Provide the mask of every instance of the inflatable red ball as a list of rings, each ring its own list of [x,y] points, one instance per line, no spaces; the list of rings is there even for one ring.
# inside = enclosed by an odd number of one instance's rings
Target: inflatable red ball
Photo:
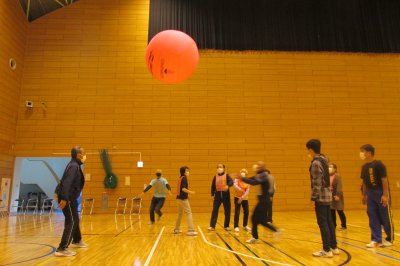
[[[190,36],[180,31],[174,30],[167,30],[161,32],[154,36],[148,45],[146,52],[146,64],[151,74],[157,79],[163,82],[171,84],[182,82],[189,78],[195,70],[197,66],[199,58],[198,49],[196,44]]]

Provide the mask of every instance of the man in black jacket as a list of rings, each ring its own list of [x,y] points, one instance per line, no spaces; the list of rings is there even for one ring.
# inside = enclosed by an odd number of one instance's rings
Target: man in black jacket
[[[56,188],[55,192],[58,196],[59,209],[62,210],[65,217],[65,226],[61,242],[54,255],[61,257],[68,256],[75,256],[77,252],[70,251],[68,248],[71,243],[71,247],[82,248],[89,247],[82,240],[79,224],[78,205],[77,199],[79,198],[85,182],[83,173],[81,169],[81,166],[86,159],[86,156],[83,148],[76,146],[71,151],[71,161],[66,168],[60,183]]]
[[[252,238],[245,243],[252,243],[259,244],[260,242],[257,229],[258,223],[268,228],[273,231],[277,232],[277,228],[273,227],[271,223],[267,221],[267,214],[269,206],[271,203],[271,197],[274,190],[274,178],[266,168],[265,170],[265,164],[261,161],[254,165],[252,169],[256,172],[255,176],[248,178],[244,178],[240,175],[236,174],[231,175],[235,178],[239,178],[243,182],[252,185],[260,185],[257,193],[259,201],[257,205],[254,210],[252,217]]]
[[[214,231],[217,221],[218,217],[218,213],[221,202],[224,206],[225,215],[225,219],[224,226],[225,230],[229,231],[231,230],[229,226],[230,221],[231,207],[231,201],[230,196],[229,187],[233,186],[233,181],[229,174],[225,174],[225,167],[223,164],[219,164],[217,167],[218,174],[214,178],[212,182],[211,193],[212,198],[213,202],[213,208],[212,215],[210,223],[209,231]]]

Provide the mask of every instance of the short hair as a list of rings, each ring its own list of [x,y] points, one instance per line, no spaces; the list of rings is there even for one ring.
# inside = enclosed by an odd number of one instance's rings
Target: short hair
[[[371,153],[374,157],[374,153],[375,149],[371,144],[366,144],[362,146],[361,146],[360,150],[363,149],[366,151],[371,152]]]
[[[321,144],[320,140],[316,139],[312,139],[310,140],[306,143],[306,147],[309,149],[312,149],[316,154],[320,154],[321,150]]]
[[[336,171],[337,171],[337,167],[336,164],[331,163],[330,166],[331,164]]]
[[[187,168],[188,169],[190,169],[186,166],[184,166],[180,168],[180,173],[182,177],[185,173]]]
[[[225,169],[225,165],[223,164],[218,164],[217,167],[217,169],[219,165],[223,165],[224,170]]]
[[[248,174],[248,173],[247,169],[243,168],[244,169],[240,170],[240,173],[244,172],[244,173]]]
[[[71,153],[71,157],[73,158],[77,158],[77,154],[80,154],[81,152],[81,147],[79,146],[75,146],[77,147],[72,148]]]

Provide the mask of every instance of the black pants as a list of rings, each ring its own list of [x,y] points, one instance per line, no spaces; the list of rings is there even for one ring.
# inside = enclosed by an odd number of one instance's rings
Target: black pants
[[[162,215],[161,211],[160,211],[164,204],[165,200],[165,198],[164,197],[160,198],[154,197],[153,196],[150,208],[150,219],[153,223],[155,221],[154,212],[154,211],[160,216]]]
[[[62,211],[65,217],[65,221],[63,234],[62,237],[61,242],[58,249],[63,250],[69,246],[72,240],[76,243],[77,242],[81,241],[82,238],[81,235],[79,223],[78,206],[77,198],[72,200],[68,200],[66,205],[63,209]]]
[[[258,239],[258,231],[257,226],[260,224],[275,232],[278,230],[270,224],[268,223],[267,218],[267,211],[271,202],[268,200],[264,199],[259,201],[254,210],[252,217],[252,225],[253,223],[252,230],[252,234],[253,238]]]
[[[242,200],[241,204],[238,203],[239,198],[235,197],[235,209],[234,224],[234,228],[239,227],[239,223],[240,209],[242,205],[243,211],[243,227],[246,227],[248,223],[249,211],[249,209],[248,200]]]
[[[341,225],[343,228],[347,228],[346,223],[346,217],[343,211],[344,210],[337,210],[338,213],[341,221]],[[337,227],[336,218],[336,211],[335,209],[331,209],[331,213],[332,221],[334,225],[335,229]]]
[[[212,215],[210,223],[210,227],[211,227],[215,228],[217,221],[218,217],[218,213],[220,205],[223,204],[225,213],[225,217],[224,228],[225,228],[229,227],[230,219],[231,206],[231,202],[230,198],[218,198],[215,196],[213,204],[213,208]]]
[[[272,207],[273,201],[272,201],[268,204],[267,209],[267,222],[273,223],[272,222]]]
[[[323,244],[323,248],[325,252],[329,252],[331,248],[333,249],[337,248],[337,245],[335,228],[332,221],[331,214],[330,205],[319,205],[315,204],[315,210],[318,224],[320,228],[321,235]]]

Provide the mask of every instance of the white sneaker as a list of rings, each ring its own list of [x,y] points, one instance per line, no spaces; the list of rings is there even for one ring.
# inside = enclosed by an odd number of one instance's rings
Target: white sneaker
[[[148,225],[152,225],[156,222],[150,221]]]
[[[211,227],[210,227],[206,229],[210,231],[215,231],[215,228]]]
[[[176,229],[174,230],[174,234],[178,234],[182,233],[182,230]]]
[[[383,245],[374,241],[371,241],[371,243],[367,244],[366,247],[371,248],[379,247]]]
[[[327,252],[325,251],[323,250],[325,249],[321,249],[320,251],[313,253],[313,256],[317,257],[332,258],[333,256],[333,255],[332,251]]]
[[[394,246],[394,241],[390,242],[389,241],[385,241],[382,245],[382,246],[387,247]]]
[[[192,236],[198,235],[198,232],[193,231],[189,231],[188,230],[187,235]]]
[[[334,249],[331,249],[331,250],[334,256],[335,255],[339,255],[340,252],[338,248]]]
[[[235,232],[239,232],[239,227],[237,227],[235,228],[234,229]]]
[[[251,231],[251,228],[247,226],[243,228],[247,231]]]
[[[55,253],[55,256],[59,257],[63,257],[74,256],[76,255],[76,252],[71,251],[67,248],[64,250],[59,250],[57,249]]]
[[[87,248],[88,246],[89,245],[85,243],[81,240],[80,242],[76,243],[72,242],[70,246],[70,247],[75,248]]]
[[[251,238],[251,239],[246,241],[246,243],[253,244],[260,244],[260,240],[259,239]]]
[[[230,227],[226,227],[225,230],[227,231],[231,231],[231,228]]]

